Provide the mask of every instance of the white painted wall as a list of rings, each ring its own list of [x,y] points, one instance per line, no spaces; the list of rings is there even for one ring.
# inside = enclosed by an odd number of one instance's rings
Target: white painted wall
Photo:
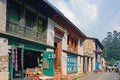
[[[83,57],[81,57],[81,65],[80,68],[82,74],[83,72]]]
[[[78,66],[78,73],[79,75],[81,71],[80,70],[80,64],[81,66],[80,61],[80,56],[77,57],[78,61],[77,59],[78,63],[77,62]]]
[[[68,34],[67,30],[62,27],[53,21],[54,20],[48,19],[48,23],[47,36],[47,44],[51,46],[54,46],[54,38],[55,34],[54,33],[54,27],[56,27],[62,29],[64,31],[64,35],[62,41],[62,50],[67,50],[67,38]],[[63,75],[66,75],[67,73],[67,53],[62,51],[61,56],[61,67]],[[80,57],[79,55],[77,59],[78,59],[78,73],[76,74],[83,73],[83,58],[82,57],[80,58]],[[80,40],[79,39],[78,42],[78,54],[83,55],[83,43],[82,46]],[[51,49],[47,49],[47,51],[54,51]],[[80,60],[81,59],[81,62],[80,64]]]
[[[79,56],[78,61],[78,74],[84,73],[83,72],[83,57]],[[79,38],[78,43],[78,54],[83,55],[84,55],[84,51],[83,48],[84,50],[83,40],[82,42]],[[81,61],[80,62],[80,60],[81,60]]]
[[[54,35],[54,29],[55,23],[50,19],[48,19],[48,23],[47,34],[47,44],[51,46],[54,46],[54,37],[55,33]]]
[[[61,55],[62,59],[61,57],[62,62],[61,63],[62,71],[63,75],[66,75],[67,73],[67,54],[68,53],[62,52],[62,57]]]
[[[55,34],[54,31],[54,27],[56,27],[64,31],[65,32],[62,40],[62,50],[67,50],[67,31],[62,27],[55,22],[49,18],[48,20],[48,24],[47,35],[47,44],[54,47],[54,38]],[[62,72],[65,76],[67,73],[67,53],[66,53],[62,51],[61,54],[61,68],[62,66],[61,70],[62,68]],[[55,51],[52,49],[47,49],[47,51]]]
[[[61,60],[62,60],[61,63],[62,71],[63,75],[66,75],[67,73],[67,53],[66,53],[62,51]],[[62,41],[62,50],[67,50],[67,36],[68,34],[66,30],[63,31],[65,31]]]
[[[0,31],[2,32],[6,32],[6,8],[7,0],[0,0]]]
[[[56,27],[64,31],[65,33],[63,37],[62,42],[63,46],[62,44],[62,49],[65,49],[66,51],[67,38],[67,31],[62,27],[58,24],[49,18],[48,17],[48,22],[47,35],[47,44],[51,46],[54,46],[54,38],[55,34],[54,31],[54,27]]]
[[[67,50],[67,40],[68,36],[67,38],[68,34],[67,30],[64,30],[65,33],[64,34],[62,41],[62,50]]]
[[[0,38],[0,56],[7,55],[8,55],[8,40],[5,38]]]
[[[91,72],[91,58],[89,58],[89,72]]]
[[[84,47],[83,42],[84,41],[78,40],[78,54],[83,55],[84,55],[84,50],[83,52]]]
[[[83,72],[83,57],[79,56],[78,57],[78,74],[84,73]]]

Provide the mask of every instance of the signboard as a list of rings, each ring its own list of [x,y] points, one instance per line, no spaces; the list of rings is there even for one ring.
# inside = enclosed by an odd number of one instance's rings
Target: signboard
[[[43,55],[42,59],[43,61],[43,65],[42,72],[43,70],[43,75],[48,76],[54,76],[54,58],[53,60],[52,55],[55,53],[51,52],[44,52]],[[49,57],[50,54],[50,59]]]
[[[48,69],[49,69],[49,62],[46,60],[44,60],[43,63],[43,68]]]

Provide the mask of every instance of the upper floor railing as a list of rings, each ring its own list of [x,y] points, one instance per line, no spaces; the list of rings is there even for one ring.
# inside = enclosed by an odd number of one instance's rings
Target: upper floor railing
[[[70,52],[78,54],[76,53],[78,53],[78,49],[77,48],[67,47],[67,50]]]
[[[44,43],[46,43],[46,34],[45,33],[41,33],[30,28],[29,27],[20,25],[13,22],[7,20],[6,28],[6,32],[14,35],[19,35],[17,36],[23,37],[29,39],[30,39]]]

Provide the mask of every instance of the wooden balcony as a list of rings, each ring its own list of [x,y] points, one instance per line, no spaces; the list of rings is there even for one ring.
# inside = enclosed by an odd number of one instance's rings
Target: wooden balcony
[[[34,40],[39,42],[46,43],[46,34],[42,33],[41,33],[30,28],[26,26],[22,26],[17,24],[13,22],[7,21],[6,28],[6,32],[12,34],[14,36],[15,35],[28,39]]]
[[[67,50],[70,52],[78,54],[78,49],[76,48],[67,47]]]

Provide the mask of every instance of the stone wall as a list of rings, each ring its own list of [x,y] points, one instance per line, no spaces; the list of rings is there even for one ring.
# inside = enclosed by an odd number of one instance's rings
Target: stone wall
[[[8,72],[8,56],[6,55],[4,56],[0,56],[0,72]]]
[[[6,30],[6,8],[7,0],[0,0],[0,32],[5,32]]]
[[[0,38],[0,72],[8,72],[8,40],[4,38]]]
[[[84,55],[92,57],[94,57],[93,51],[94,53],[95,49],[94,41],[90,39],[86,39],[84,42]]]

